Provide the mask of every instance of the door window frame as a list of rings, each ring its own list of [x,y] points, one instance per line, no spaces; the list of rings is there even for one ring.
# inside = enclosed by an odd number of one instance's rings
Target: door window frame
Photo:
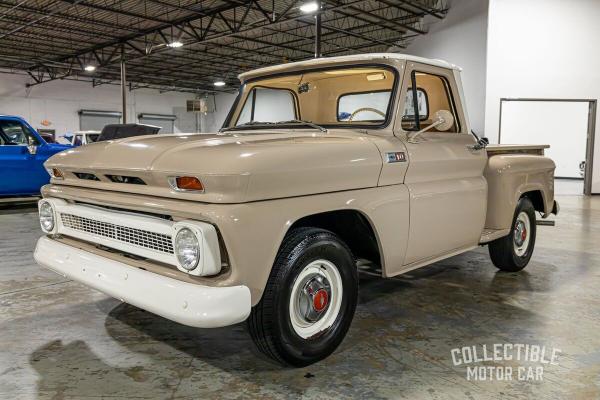
[[[468,130],[468,125],[466,122],[466,117],[461,103],[455,100],[461,98],[460,92],[452,69],[417,63],[407,62],[400,93],[406,93],[413,85],[413,76],[416,84],[416,73],[422,73],[439,77],[445,81],[445,91],[451,90],[447,94],[452,108],[451,112],[456,116],[457,132],[447,133],[449,132],[434,132],[428,131],[423,134],[431,134],[442,133],[446,135],[472,135]],[[399,96],[394,132],[402,132],[405,136],[416,130],[407,130],[402,127],[402,119],[405,103],[405,96]],[[420,120],[417,125],[420,127]]]

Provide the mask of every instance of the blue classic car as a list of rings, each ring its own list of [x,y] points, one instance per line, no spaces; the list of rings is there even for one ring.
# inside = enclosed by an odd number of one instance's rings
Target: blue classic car
[[[43,164],[48,158],[57,153],[72,147],[67,145],[48,143],[24,120],[18,117],[0,115],[0,196],[23,196],[39,194],[41,187],[49,182],[50,177]]]

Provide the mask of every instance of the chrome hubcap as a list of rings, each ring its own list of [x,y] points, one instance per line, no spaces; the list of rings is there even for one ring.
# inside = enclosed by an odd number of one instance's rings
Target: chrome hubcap
[[[298,300],[298,309],[303,319],[308,322],[316,322],[323,316],[329,305],[329,300],[331,297],[331,290],[329,282],[323,275],[314,275],[306,278],[306,282],[299,293]]]
[[[522,256],[526,253],[530,239],[530,235],[531,223],[529,217],[525,212],[521,212],[517,217],[513,233],[513,243],[515,252],[518,256]]]
[[[517,221],[516,228],[515,226],[514,238],[515,244],[520,247],[522,245],[526,238],[527,234],[527,230],[524,223],[521,221]]]

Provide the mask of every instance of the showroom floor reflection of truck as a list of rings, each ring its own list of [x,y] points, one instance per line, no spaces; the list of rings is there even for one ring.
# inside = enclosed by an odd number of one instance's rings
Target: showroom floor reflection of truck
[[[445,62],[397,54],[369,54],[310,60],[259,69],[240,75],[241,91],[219,133],[143,136],[90,144],[59,153],[45,163],[52,176],[39,203],[40,224],[46,234],[38,242],[34,256],[39,264],[116,298],[182,324],[204,328],[224,326],[246,321],[253,339],[260,351],[281,363],[298,367],[326,358],[341,343],[351,323],[357,303],[358,268],[372,268],[387,278],[487,244],[494,264],[503,271],[520,271],[530,262],[536,239],[536,211],[543,219],[558,212],[553,186],[554,162],[544,156],[545,145],[490,145],[470,132],[458,67]]]

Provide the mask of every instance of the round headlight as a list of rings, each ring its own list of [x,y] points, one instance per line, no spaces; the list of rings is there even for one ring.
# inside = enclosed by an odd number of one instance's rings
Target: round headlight
[[[54,228],[55,223],[54,218],[54,212],[52,206],[47,202],[42,202],[39,207],[39,216],[41,228],[46,232],[51,232]]]
[[[196,236],[189,228],[182,228],[177,233],[175,239],[175,253],[178,261],[181,267],[189,271],[195,269],[198,264],[200,257],[200,246]]]

